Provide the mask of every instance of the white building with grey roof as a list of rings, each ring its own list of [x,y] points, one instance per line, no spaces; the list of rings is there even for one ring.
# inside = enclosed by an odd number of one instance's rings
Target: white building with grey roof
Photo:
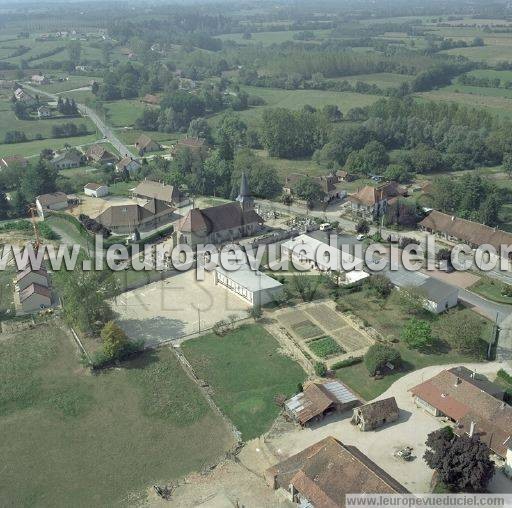
[[[244,264],[239,266],[236,270],[232,271],[227,270],[219,266],[214,270],[214,279],[216,285],[221,285],[255,307],[259,307],[266,304],[279,300],[283,293],[283,286],[280,282],[257,270],[252,270],[249,266]]]

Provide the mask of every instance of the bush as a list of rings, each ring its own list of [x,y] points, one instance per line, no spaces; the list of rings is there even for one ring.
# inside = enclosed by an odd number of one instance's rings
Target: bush
[[[504,381],[512,386],[512,375],[508,374],[504,369],[500,369],[497,373],[497,377]]]
[[[425,351],[431,348],[435,342],[430,324],[427,321],[411,318],[404,326],[401,332],[401,338],[406,343],[409,348]]]
[[[383,275],[376,274],[371,276],[367,280],[366,285],[380,297],[382,298],[386,298],[390,295],[393,288],[393,285],[387,277]]]
[[[361,363],[363,361],[363,357],[350,357],[348,358],[340,361],[333,364],[331,367],[334,370],[336,370],[354,365]]]
[[[316,362],[314,366],[314,370],[316,375],[320,377],[325,377],[327,373],[327,368],[325,363],[321,362]]]
[[[378,372],[384,368],[387,363],[392,364],[396,368],[400,367],[401,363],[401,355],[397,350],[390,346],[383,344],[373,344],[368,350],[364,357],[364,362],[371,376],[373,376]]]

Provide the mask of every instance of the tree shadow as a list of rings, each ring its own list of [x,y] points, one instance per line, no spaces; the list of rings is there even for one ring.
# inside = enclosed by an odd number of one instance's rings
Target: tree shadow
[[[149,319],[119,319],[118,323],[128,336],[134,340],[144,340],[146,346],[155,346],[162,342],[182,337],[185,333],[184,321],[162,317],[154,317]]]

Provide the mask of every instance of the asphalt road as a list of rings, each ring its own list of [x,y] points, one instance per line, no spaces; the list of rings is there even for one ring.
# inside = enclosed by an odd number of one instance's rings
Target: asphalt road
[[[122,156],[134,156],[130,149],[123,143],[119,139],[114,133],[110,127],[105,124],[94,110],[83,104],[77,103],[78,109],[83,116],[88,116],[95,125],[106,141],[107,139]],[[24,83],[23,87],[32,92],[39,95],[44,95],[56,101],[60,98],[58,95],[43,91],[38,88],[32,86]]]

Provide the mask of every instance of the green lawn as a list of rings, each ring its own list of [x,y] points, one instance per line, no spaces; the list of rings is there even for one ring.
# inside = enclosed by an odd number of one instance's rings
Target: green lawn
[[[109,192],[111,195],[124,196],[131,196],[131,190],[137,186],[139,182],[135,181],[130,181],[126,182],[118,182],[114,184],[109,185]]]
[[[305,374],[299,365],[280,353],[277,341],[259,325],[243,326],[223,337],[211,334],[186,341],[182,344],[183,352],[192,365],[199,378],[204,380],[213,388],[213,397],[219,406],[241,432],[244,440],[252,439],[267,431],[280,410],[274,401],[275,395],[282,394],[289,396],[296,392],[298,383],[303,383]]]
[[[333,104],[337,105],[343,113],[355,107],[362,107],[372,104],[381,97],[379,96],[346,92],[323,91],[311,90],[290,90],[245,86],[240,87],[251,95],[261,96],[267,103],[263,106],[253,107],[240,112],[240,116],[249,126],[254,127],[260,124],[262,112],[269,107],[281,107],[294,110],[300,109],[306,104],[320,108],[327,104]],[[220,113],[211,117],[210,123],[215,126],[224,113]]]
[[[51,93],[60,93],[79,88],[83,87],[88,86],[92,80],[99,81],[103,79],[98,77],[80,76],[67,76],[68,79],[62,82],[56,81],[48,85],[39,86],[41,90]]]
[[[377,380],[369,375],[367,370],[363,363],[337,370],[337,377],[357,392],[367,400],[373,399],[388,389],[391,384],[408,372],[432,365],[438,365],[452,363],[463,363],[480,361],[473,357],[456,352],[445,345],[437,351],[429,353],[423,353],[409,348],[399,341],[400,333],[405,322],[411,318],[399,304],[396,292],[384,302],[370,294],[365,290],[344,296],[341,300],[345,306],[368,325],[373,327],[384,337],[395,342],[394,346],[400,351],[404,364],[404,369],[399,372],[386,375],[383,379]],[[492,324],[487,320],[481,318],[484,325],[482,337],[487,343],[490,337]],[[419,318],[429,320],[435,330],[435,323],[445,318],[443,314],[437,316],[426,313]],[[459,308],[451,312],[472,313],[469,309]]]
[[[173,354],[167,349],[148,353],[138,359],[98,375],[91,375],[79,366],[76,349],[70,338],[54,324],[41,326],[28,333],[20,333],[0,343],[0,430],[2,434],[0,452],[4,460],[0,493],[3,506],[125,506],[144,503],[146,489],[157,483],[168,483],[216,461],[234,443],[222,420],[212,412],[195,385],[186,375]]]
[[[58,216],[51,216],[45,219],[45,221],[52,229],[57,234],[60,236],[63,243],[67,243],[71,242],[79,245],[86,250],[92,249],[93,245],[93,241],[92,237],[88,239],[85,235],[82,235],[78,228],[74,224],[67,220]]]
[[[502,288],[509,285],[499,282],[491,278],[486,277],[482,277],[480,280],[470,287],[470,290],[490,300],[500,303],[508,304],[512,304],[512,297],[502,295]]]
[[[14,308],[14,285],[13,280],[15,276],[15,270],[9,267],[4,270],[0,270],[0,318],[7,311],[13,312]]]
[[[491,65],[505,60],[512,60],[512,40],[509,39],[509,44],[498,44],[488,45],[480,47],[456,48],[439,52],[442,54],[459,55],[472,60],[484,61]]]
[[[79,146],[87,144],[92,144],[99,139],[96,134],[90,134],[90,135],[65,138],[60,138],[48,139],[12,144],[0,144],[0,155],[4,156],[19,155],[27,157],[38,156],[43,149],[48,148],[55,150],[63,149],[66,144],[73,146]]]
[[[87,118],[80,117],[76,118],[58,118],[22,120],[18,119],[11,109],[11,105],[2,101],[0,104],[0,141],[3,141],[7,132],[16,130],[23,131],[29,140],[33,140],[39,133],[44,139],[53,138],[52,131],[53,126],[59,126],[65,123],[72,123],[76,125],[85,124],[89,132],[94,132],[95,128],[92,122]]]
[[[110,125],[116,127],[133,126],[136,120],[142,113],[147,106],[137,99],[132,99],[128,100],[122,100],[102,103],[107,111],[107,119]]]

